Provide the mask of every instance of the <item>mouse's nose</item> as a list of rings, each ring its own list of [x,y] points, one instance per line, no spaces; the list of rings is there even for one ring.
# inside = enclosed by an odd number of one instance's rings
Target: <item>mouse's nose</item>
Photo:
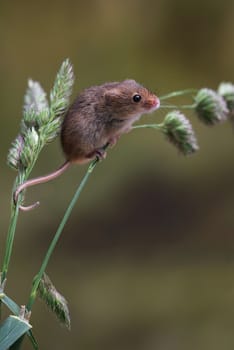
[[[147,102],[147,106],[149,109],[153,109],[154,110],[159,108],[160,106],[160,101],[158,97],[156,96],[152,96],[154,97],[150,97]]]
[[[159,98],[155,96],[155,98],[152,104],[155,108],[159,108],[160,106],[160,102]]]

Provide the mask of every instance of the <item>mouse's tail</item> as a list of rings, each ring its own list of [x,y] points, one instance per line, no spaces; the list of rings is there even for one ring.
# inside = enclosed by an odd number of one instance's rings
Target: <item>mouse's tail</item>
[[[21,192],[27,188],[32,186],[50,181],[61,175],[61,174],[67,170],[71,163],[67,160],[64,164],[55,171],[47,175],[39,177],[29,180],[25,181],[25,182],[18,186],[14,193],[13,197],[15,205],[16,205],[19,196]],[[41,203],[37,202],[29,206],[25,206],[21,205],[18,208],[24,211],[28,211],[34,209]]]

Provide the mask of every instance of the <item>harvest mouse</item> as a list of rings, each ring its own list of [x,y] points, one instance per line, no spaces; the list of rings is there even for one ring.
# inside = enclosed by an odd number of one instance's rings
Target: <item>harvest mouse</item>
[[[68,110],[63,120],[60,134],[62,147],[66,161],[59,169],[47,175],[26,181],[17,188],[14,194],[14,202],[16,203],[20,192],[28,187],[49,181],[60,175],[73,163],[82,164],[96,158],[100,159],[105,158],[106,154],[105,147],[114,145],[122,134],[131,130],[132,124],[140,118],[142,114],[149,113],[159,108],[160,104],[159,98],[147,89],[135,81],[130,79],[120,82],[112,82],[97,86],[93,86],[80,93]],[[28,207],[18,206],[22,210],[31,210],[40,203],[36,203]]]

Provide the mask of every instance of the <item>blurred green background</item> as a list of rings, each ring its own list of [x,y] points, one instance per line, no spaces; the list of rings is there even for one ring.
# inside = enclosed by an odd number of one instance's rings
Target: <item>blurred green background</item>
[[[68,298],[72,320],[71,332],[60,326],[41,301],[36,302],[32,317],[35,334],[42,349],[78,348],[88,350],[100,349],[117,350],[234,349],[234,163],[233,159],[234,137],[231,122],[209,129],[197,121],[195,116],[188,114],[198,137],[200,150],[196,155],[185,159],[163,137],[153,130],[138,130],[122,137],[117,146],[108,152],[108,158],[96,168],[76,207],[53,256],[47,271],[56,286]],[[220,81],[234,81],[234,0],[199,0],[195,1],[177,0],[148,0],[22,1],[2,1],[0,15],[1,51],[0,57],[1,143],[1,220],[0,253],[2,258],[9,218],[11,188],[16,174],[6,164],[6,157],[10,144],[17,134],[21,117],[23,98],[28,78],[39,80],[48,93],[56,73],[64,58],[69,57],[74,66],[76,80],[73,98],[83,88],[102,82],[134,78],[160,95],[176,90],[193,87],[197,88],[206,86],[216,89]],[[26,203],[39,199],[42,205],[37,210],[20,215],[12,260],[8,277],[7,292],[20,304],[26,303],[32,279],[62,216],[86,168],[75,166],[56,181],[27,190]],[[37,176],[53,171],[64,159],[58,141],[44,149],[32,175]],[[143,117],[144,121],[161,121],[166,111],[160,110],[150,116]],[[31,349],[29,342],[25,341],[23,349]]]

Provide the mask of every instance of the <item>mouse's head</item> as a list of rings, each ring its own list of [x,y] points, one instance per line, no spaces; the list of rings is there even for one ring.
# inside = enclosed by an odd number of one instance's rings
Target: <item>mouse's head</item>
[[[157,96],[141,85],[134,80],[129,79],[112,85],[107,89],[105,93],[105,98],[106,106],[110,111],[111,109],[113,114],[118,115],[122,118],[130,118],[134,116],[139,116],[145,113],[149,113],[155,110],[160,107],[160,102]]]

